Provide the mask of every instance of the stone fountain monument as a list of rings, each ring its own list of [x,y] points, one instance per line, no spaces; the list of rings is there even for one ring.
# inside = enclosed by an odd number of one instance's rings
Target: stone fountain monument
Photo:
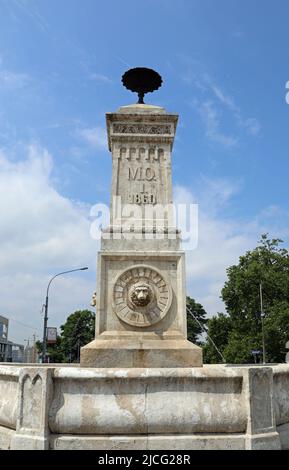
[[[121,107],[117,112],[106,115],[109,150],[112,154],[112,177],[110,226],[102,233],[101,250],[98,257],[97,306],[96,339],[81,350],[81,365],[94,367],[202,367],[202,350],[187,340],[185,270],[185,255],[180,249],[180,235],[176,227],[170,225],[169,209],[172,204],[171,154],[179,115],[167,113],[164,108],[143,104],[143,92],[152,91],[161,85],[161,76],[152,70],[143,68],[129,70],[123,77],[123,85],[139,93],[139,104]],[[137,219],[133,218],[133,225],[126,215],[134,210],[139,214]]]
[[[185,254],[180,250],[180,235],[169,207],[172,201],[171,155],[178,117],[157,106],[144,105],[143,96],[161,86],[161,77],[151,69],[136,68],[123,75],[123,85],[139,94],[139,103],[122,107],[116,112],[107,114],[108,145],[112,155],[112,180],[110,225],[102,231],[100,252],[98,258],[97,293],[92,300],[97,308],[96,334],[94,341],[82,348],[80,364],[0,364],[0,449],[50,449],[139,450],[248,449],[289,449],[289,364],[250,366],[202,365],[202,350],[186,340],[186,328]],[[167,209],[157,211],[158,205]]]

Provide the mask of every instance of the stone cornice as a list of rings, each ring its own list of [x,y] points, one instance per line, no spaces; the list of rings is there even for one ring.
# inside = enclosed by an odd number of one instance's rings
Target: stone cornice
[[[141,144],[142,142],[161,143],[167,143],[172,147],[178,119],[178,114],[134,114],[112,113],[107,113],[106,116],[107,130],[109,150],[112,151],[112,143],[119,142],[137,142]]]
[[[149,123],[158,122],[158,123],[175,122],[177,125],[178,118],[178,114],[143,114],[137,113],[133,114],[113,113],[106,113],[106,120],[113,122],[119,121],[124,122],[140,122],[145,123],[145,122]]]

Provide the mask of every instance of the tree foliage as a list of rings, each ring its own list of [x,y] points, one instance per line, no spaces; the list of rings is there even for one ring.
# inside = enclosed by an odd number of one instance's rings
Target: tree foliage
[[[202,341],[201,337],[206,326],[207,320],[206,318],[207,314],[205,310],[202,305],[198,303],[191,297],[187,297],[186,303],[187,309],[187,328],[188,340],[196,344],[201,345]],[[188,309],[190,309],[194,315],[198,322],[194,319],[192,315],[190,314]],[[201,323],[202,327],[198,324]]]
[[[47,354],[50,363],[60,363],[65,362],[65,361],[62,350],[61,349],[61,337],[57,335],[57,340],[56,344],[47,344]],[[37,351],[40,355],[42,354],[42,350],[43,344],[41,341],[37,341],[36,344]]]
[[[267,234],[263,234],[257,247],[239,258],[239,263],[228,268],[227,273],[228,278],[221,292],[221,296],[225,304],[228,316],[220,315],[210,320],[208,324],[210,334],[223,353],[228,363],[249,363],[253,362],[252,350],[254,349],[262,351],[262,325],[260,301],[260,283],[262,287],[263,297],[264,327],[266,358],[267,362],[284,362],[285,356],[285,344],[289,338],[289,255],[287,250],[280,247],[282,240],[278,239],[269,239]],[[207,362],[213,362],[216,358],[207,340],[205,348]],[[224,327],[224,336],[219,334]]]
[[[222,358],[208,337],[212,338],[216,346],[221,353],[224,354],[224,349],[228,341],[229,335],[231,331],[232,327],[232,322],[229,316],[222,313],[218,313],[217,315],[209,319],[207,325],[207,333],[208,335],[205,343],[203,346],[203,354],[205,363],[218,363],[223,362]]]
[[[65,323],[60,326],[61,335],[57,337],[57,344],[47,346],[47,352],[49,356],[49,361],[54,363],[73,362],[79,362],[80,354],[80,348],[94,339],[95,335],[95,314],[88,310],[79,310],[69,315]],[[36,342],[37,348],[41,354],[42,348],[42,342]]]
[[[68,317],[64,325],[60,326],[61,332],[61,349],[64,356],[68,362],[79,362],[80,354],[80,348],[88,343],[94,339],[95,333],[95,317],[94,313],[88,310],[83,310],[81,311],[77,311],[70,315]]]

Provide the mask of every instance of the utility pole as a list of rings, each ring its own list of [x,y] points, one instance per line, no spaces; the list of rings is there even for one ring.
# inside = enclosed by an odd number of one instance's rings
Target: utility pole
[[[265,315],[263,309],[263,296],[262,287],[262,283],[260,283],[260,297],[261,315],[262,333],[262,340],[263,358],[263,364],[266,364],[266,359],[265,344],[264,325],[264,317]]]
[[[78,350],[77,352],[78,356],[78,362],[80,362],[80,339],[78,339]]]
[[[26,363],[29,363],[30,361],[30,348],[29,350],[30,339],[24,339],[24,343],[25,342],[27,343],[25,348],[24,351],[24,359]]]
[[[33,334],[33,350],[32,359],[33,363],[34,363],[38,362],[36,360],[36,334]]]

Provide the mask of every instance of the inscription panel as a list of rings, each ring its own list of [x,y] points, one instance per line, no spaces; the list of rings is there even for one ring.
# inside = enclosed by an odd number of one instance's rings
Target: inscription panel
[[[138,167],[134,168],[130,167],[128,169],[128,180],[131,181],[156,181],[156,172],[154,168],[148,167]]]
[[[128,203],[141,205],[146,204],[156,204],[157,202],[156,192],[155,185],[145,184],[145,182],[149,183],[157,181],[156,174],[156,170],[151,167],[138,167],[134,168],[130,167],[128,169],[128,179],[130,186],[130,192],[128,195]],[[138,182],[141,183],[137,185],[133,182]]]
[[[143,206],[147,205],[164,204],[171,201],[171,176],[170,159],[168,153],[169,149],[163,146],[148,144],[150,145],[126,145],[120,144],[115,150],[113,162],[115,162],[114,169],[113,182],[115,190],[114,194],[120,196],[123,204],[135,204]]]

